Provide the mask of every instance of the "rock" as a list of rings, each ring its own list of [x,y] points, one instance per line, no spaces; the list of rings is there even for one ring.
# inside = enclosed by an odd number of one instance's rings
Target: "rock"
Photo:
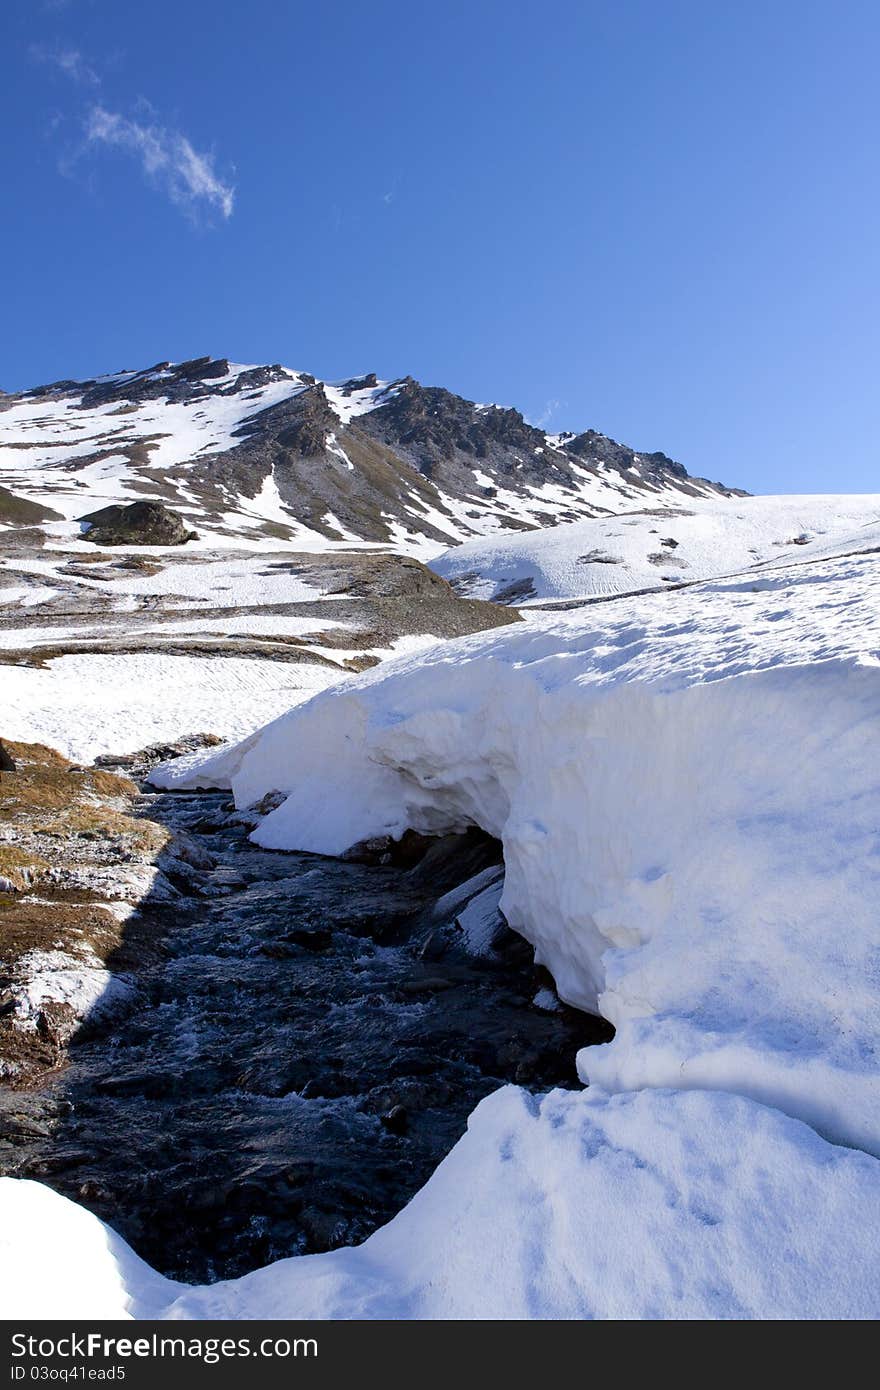
[[[341,1222],[338,1217],[331,1213],[325,1212],[314,1206],[306,1206],[299,1215],[299,1222],[312,1242],[320,1248],[332,1249],[339,1243],[342,1232]]]
[[[225,377],[229,374],[230,364],[226,358],[212,359],[209,355],[179,364],[175,371],[178,376],[187,380],[198,381]]]
[[[332,410],[322,385],[314,384],[298,400],[298,412],[278,435],[278,444],[295,455],[304,458],[314,458],[323,454],[328,439],[338,426],[338,419]]]
[[[408,829],[400,839],[396,840],[390,836],[376,836],[360,841],[349,847],[340,857],[343,861],[374,866],[387,865],[408,869],[419,863],[428,851],[436,842],[436,838]]]
[[[330,927],[314,927],[312,928],[297,928],[288,933],[286,939],[308,951],[315,952],[325,951],[331,946],[333,934]]]
[[[429,933],[419,950],[419,956],[422,960],[433,961],[441,959],[447,952],[449,948],[449,942],[445,931],[441,928],[436,928]]]
[[[400,988],[404,994],[433,993],[453,988],[454,982],[444,977],[434,976],[408,980],[401,983]]]
[[[688,568],[688,562],[672,553],[668,548],[661,551],[649,553],[646,558],[653,565],[665,567]]]
[[[409,1125],[409,1119],[407,1109],[402,1105],[398,1104],[381,1117],[381,1124],[393,1134],[401,1135],[407,1132]]]
[[[124,771],[134,779],[147,779],[149,772],[159,764],[202,748],[218,746],[224,741],[218,736],[210,733],[200,733],[182,737],[174,742],[154,744],[133,754],[101,755],[95,758],[95,767]]]
[[[83,516],[80,520],[88,525],[84,538],[98,545],[178,545],[197,538],[197,533],[187,529],[181,515],[157,501],[139,501],[128,506],[112,505]]]
[[[532,578],[527,576],[499,588],[492,598],[492,602],[506,605],[513,604],[535,597],[537,592]]]
[[[391,852],[394,841],[390,836],[377,836],[360,841],[349,847],[340,857],[342,861],[368,865],[386,865],[391,863]]]
[[[286,801],[288,793],[277,790],[274,790],[267,793],[257,802],[253,806],[248,808],[249,811],[257,813],[261,817],[265,817],[280,806]]]
[[[184,831],[177,829],[166,851],[172,859],[182,861],[193,868],[200,870],[210,870],[216,866],[216,859],[198,839]]]

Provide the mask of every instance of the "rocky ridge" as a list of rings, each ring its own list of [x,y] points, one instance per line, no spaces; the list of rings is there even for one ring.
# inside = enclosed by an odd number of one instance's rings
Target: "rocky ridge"
[[[646,504],[670,505],[687,497],[733,495],[735,490],[695,477],[662,453],[641,454],[596,432],[551,435],[529,424],[518,410],[474,403],[409,377],[382,383],[373,373],[334,385],[278,365],[242,367],[223,359],[201,358],[83,382],[64,380],[0,399],[0,480],[9,491],[81,523],[99,509],[85,505],[92,497],[113,506],[148,499],[171,507],[200,532],[291,542],[308,538],[312,548],[324,544],[369,543],[417,552],[500,530],[530,529]]]

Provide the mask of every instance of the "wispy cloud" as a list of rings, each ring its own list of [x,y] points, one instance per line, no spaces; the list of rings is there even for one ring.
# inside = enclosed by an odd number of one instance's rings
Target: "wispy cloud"
[[[144,124],[97,105],[91,108],[86,123],[86,138],[89,145],[114,147],[125,151],[138,160],[146,177],[165,192],[174,204],[191,214],[202,208],[212,208],[227,220],[233,212],[235,189],[216,174],[212,155],[198,152],[182,132],[153,123]]]
[[[563,402],[558,399],[550,399],[546,401],[544,409],[542,413],[534,422],[535,426],[542,429],[546,428],[562,406]]]
[[[391,205],[397,199],[400,181],[399,176],[395,174],[390,180],[381,196],[383,203],[387,206]]]
[[[100,85],[100,76],[96,70],[78,49],[70,47],[47,48],[40,45],[33,45],[30,51],[32,56],[36,61],[57,67],[63,74],[79,85],[96,87]]]

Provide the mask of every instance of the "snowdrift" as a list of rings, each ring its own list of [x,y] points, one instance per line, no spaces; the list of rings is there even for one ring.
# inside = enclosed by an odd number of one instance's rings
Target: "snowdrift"
[[[359,1247],[285,1260],[234,1281],[194,1289],[159,1277],[99,1220],[40,1184],[0,1179],[0,1304],[6,1317],[157,1318],[429,1318],[556,1319],[617,1318],[873,1318],[880,1310],[880,1250],[871,1237],[880,1204],[880,1164],[866,1155],[830,1146],[804,1125],[740,1098],[716,1094],[655,1091],[608,1097],[593,1088],[585,1093],[554,1092],[540,1099],[508,1086],[482,1102],[472,1116],[468,1132],[404,1211]]]
[[[15,1252],[51,1224],[53,1254],[72,1263],[87,1220],[103,1298],[136,1315],[194,1317],[874,1317],[880,1312],[878,1250],[872,1235],[880,1207],[880,1100],[876,1079],[880,1002],[876,925],[880,730],[880,572],[873,557],[856,555],[555,616],[432,648],[322,693],[230,749],[165,765],[153,778],[164,786],[229,785],[242,808],[279,789],[287,798],[253,832],[258,844],[335,854],[367,836],[482,826],[503,841],[506,869],[502,907],[511,924],[531,940],[564,997],[613,1021],[614,1041],[582,1052],[578,1064],[589,1091],[536,1098],[507,1087],[477,1108],[467,1134],[412,1203],[361,1247],[286,1261],[232,1282],[194,1291],[156,1282],[98,1223],[35,1184],[0,1184],[0,1202],[20,1224],[7,1238]],[[51,1311],[38,1272],[15,1281],[21,1310],[67,1316],[73,1296],[61,1292]]]

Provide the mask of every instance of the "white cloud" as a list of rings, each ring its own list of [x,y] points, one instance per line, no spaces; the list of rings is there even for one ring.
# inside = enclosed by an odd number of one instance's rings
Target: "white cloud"
[[[100,85],[100,76],[78,49],[58,47],[52,50],[35,44],[31,49],[31,55],[36,61],[53,65],[73,81],[81,85],[96,86]]]
[[[229,218],[233,212],[235,189],[219,178],[214,169],[212,156],[198,153],[183,133],[154,124],[144,124],[108,110],[101,106],[95,106],[90,110],[86,126],[86,137],[89,144],[110,146],[126,150],[139,160],[145,175],[163,189],[175,204],[189,212],[206,205],[218,211],[224,219]]]
[[[558,399],[550,399],[545,402],[545,407],[541,415],[533,422],[537,428],[544,428],[548,425],[559,410],[563,403]]]

